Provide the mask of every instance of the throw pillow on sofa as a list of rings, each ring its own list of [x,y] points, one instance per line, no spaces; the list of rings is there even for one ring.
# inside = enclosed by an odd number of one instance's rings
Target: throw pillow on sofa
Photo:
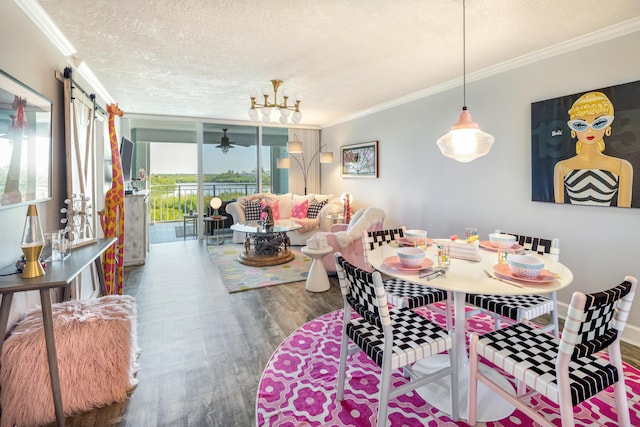
[[[273,202],[267,202],[267,206],[271,208],[273,219],[276,220],[280,219],[280,209],[278,200]]]
[[[322,208],[328,203],[328,199],[323,200],[321,201],[317,201],[314,197],[309,203],[308,211],[307,216],[309,218],[317,218],[318,215]]]
[[[262,207],[263,207],[262,202],[259,198],[255,200],[247,201],[245,205],[245,219],[248,221],[256,221],[260,219]]]
[[[292,217],[297,218],[307,218],[308,216],[309,204],[309,200],[304,200],[303,202],[299,203],[294,203],[294,205],[292,211]]]

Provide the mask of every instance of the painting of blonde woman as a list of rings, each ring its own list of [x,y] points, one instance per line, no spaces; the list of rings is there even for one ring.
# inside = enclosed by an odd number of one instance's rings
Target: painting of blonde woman
[[[640,184],[634,174],[634,167],[640,160],[640,105],[636,105],[640,100],[640,82],[597,90],[532,104],[532,201],[548,201],[560,204],[585,205],[589,206],[640,207]]]

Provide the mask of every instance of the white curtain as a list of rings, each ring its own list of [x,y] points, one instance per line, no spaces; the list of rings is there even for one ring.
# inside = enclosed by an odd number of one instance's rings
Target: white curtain
[[[302,167],[292,158],[289,172],[289,191],[295,194],[304,194],[304,182],[303,167],[307,172],[307,194],[320,193],[320,156],[318,152],[320,148],[320,134],[319,130],[309,129],[289,129],[288,137],[290,142],[297,138],[303,144],[303,154],[289,154],[289,157],[294,157],[298,159],[302,165]]]

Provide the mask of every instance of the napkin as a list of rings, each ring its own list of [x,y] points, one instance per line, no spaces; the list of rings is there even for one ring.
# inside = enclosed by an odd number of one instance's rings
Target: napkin
[[[453,258],[469,260],[474,261],[479,261],[481,260],[479,244],[479,241],[469,242],[460,239],[449,242],[450,248],[450,256]]]

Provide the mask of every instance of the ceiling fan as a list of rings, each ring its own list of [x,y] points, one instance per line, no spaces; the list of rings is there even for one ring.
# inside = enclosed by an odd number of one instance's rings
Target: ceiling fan
[[[230,148],[234,148],[233,144],[234,143],[230,142],[230,139],[227,135],[227,130],[229,130],[225,128],[224,130],[223,128],[223,136],[221,137],[220,144],[216,146],[216,147],[221,149],[223,153],[227,153],[228,152]]]

